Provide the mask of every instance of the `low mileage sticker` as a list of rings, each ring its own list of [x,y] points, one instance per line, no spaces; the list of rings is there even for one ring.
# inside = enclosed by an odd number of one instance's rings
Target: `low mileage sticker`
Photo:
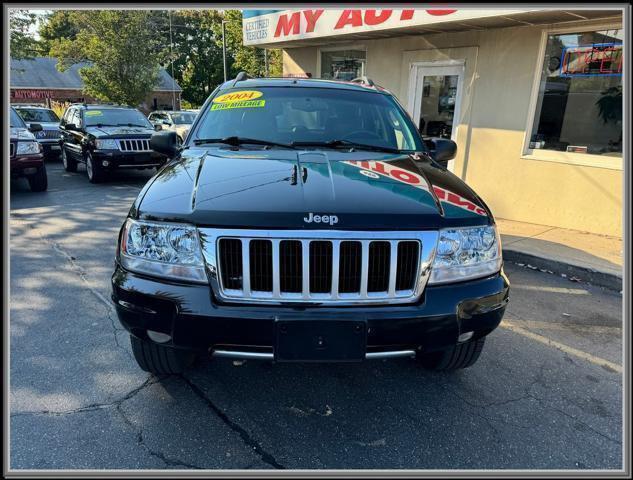
[[[228,93],[217,97],[213,99],[213,105],[211,106],[211,110],[219,110],[239,108],[250,108],[265,107],[265,100],[260,98],[264,94],[260,91],[248,90],[246,91],[240,91]]]

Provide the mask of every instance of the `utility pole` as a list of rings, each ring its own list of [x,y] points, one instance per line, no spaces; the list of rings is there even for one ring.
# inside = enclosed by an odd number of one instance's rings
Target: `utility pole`
[[[169,22],[170,44],[171,69],[172,83],[172,111],[175,111],[175,87],[174,66],[173,47],[172,24],[171,14],[171,10],[168,10],[169,18]]]
[[[226,23],[228,23],[228,21],[224,20],[222,20],[222,35],[223,57],[224,78],[224,82],[228,81],[227,80],[227,73],[228,69],[227,66],[226,45]]]

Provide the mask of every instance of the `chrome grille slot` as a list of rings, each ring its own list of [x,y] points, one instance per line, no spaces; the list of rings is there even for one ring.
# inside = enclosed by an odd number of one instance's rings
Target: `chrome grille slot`
[[[233,290],[241,290],[243,285],[242,245],[241,241],[237,239],[221,239],[219,243],[219,247],[222,252],[220,257],[221,261],[222,282],[225,288]]]
[[[390,259],[390,250],[391,246],[389,242],[379,241],[381,242],[371,242],[369,248],[368,284],[367,289],[368,292],[379,292],[388,291],[389,283]]]
[[[328,241],[312,241],[310,244],[310,293],[330,293],[332,282],[332,243]]]
[[[415,259],[419,258],[419,245],[417,242],[403,241],[398,244],[398,268],[396,278],[396,290],[406,290],[414,287],[416,270],[414,266]]]
[[[10,142],[10,157],[13,157],[15,155],[16,151],[16,143],[14,142]]]
[[[339,293],[359,293],[361,284],[361,269],[362,243],[355,241],[342,241],[340,244],[339,271]]]
[[[121,151],[136,152],[140,152],[151,151],[150,147],[150,143],[149,139],[119,139],[118,142],[119,148]]]
[[[273,288],[272,253],[272,242],[268,240],[251,240],[249,249],[250,263],[250,285],[252,291],[272,292]]]
[[[226,230],[202,228],[200,236],[204,255],[210,274],[212,288],[220,299],[240,303],[295,303],[360,304],[411,303],[420,297],[428,278],[438,236],[437,231],[417,232],[290,231]]]
[[[281,292],[298,293],[302,293],[302,245],[300,241],[288,240],[284,240],[280,242],[280,288]]]

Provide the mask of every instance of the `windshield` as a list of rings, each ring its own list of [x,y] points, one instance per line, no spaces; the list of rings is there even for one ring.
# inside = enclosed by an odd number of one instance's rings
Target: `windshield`
[[[26,126],[24,122],[21,118],[13,108],[11,108],[10,113],[10,127],[19,128],[26,128]]]
[[[85,126],[92,126],[102,125],[113,126],[137,126],[149,128],[153,128],[151,124],[147,119],[140,111],[133,109],[106,109],[108,108],[96,109],[86,109],[84,113]]]
[[[201,112],[204,116],[196,133],[195,139],[220,138],[234,136],[287,144],[294,142],[315,145],[338,140],[402,151],[423,151],[422,142],[413,124],[391,96],[369,91],[365,92],[346,89],[291,87],[263,87],[251,90],[235,89],[214,98],[206,112]]]
[[[195,118],[195,114],[191,113],[183,112],[185,113],[172,113],[171,115],[172,119],[175,124],[192,124]]]
[[[54,111],[47,109],[17,109],[18,114],[27,122],[52,122],[57,123],[59,122],[59,118]]]

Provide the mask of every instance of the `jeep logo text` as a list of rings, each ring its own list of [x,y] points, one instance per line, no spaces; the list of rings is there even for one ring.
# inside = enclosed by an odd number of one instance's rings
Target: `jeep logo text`
[[[304,222],[309,223],[326,223],[332,226],[338,223],[338,217],[335,215],[315,215],[309,212],[308,217],[304,217]]]

